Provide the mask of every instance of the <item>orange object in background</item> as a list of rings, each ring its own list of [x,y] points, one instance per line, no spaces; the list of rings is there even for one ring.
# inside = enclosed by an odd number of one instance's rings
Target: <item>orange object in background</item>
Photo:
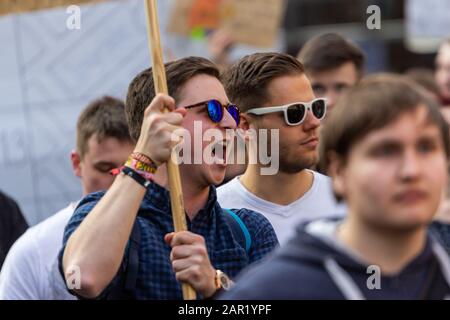
[[[191,29],[200,26],[206,29],[215,29],[219,27],[221,22],[220,19],[220,8],[223,0],[195,0],[192,6],[190,11],[188,20],[188,24]]]

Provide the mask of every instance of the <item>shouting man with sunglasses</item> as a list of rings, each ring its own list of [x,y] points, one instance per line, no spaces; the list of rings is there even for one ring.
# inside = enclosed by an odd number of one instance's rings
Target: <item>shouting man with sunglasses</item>
[[[235,129],[239,119],[239,111],[236,106],[230,104],[219,78],[219,72],[215,65],[203,58],[189,57],[165,64],[170,97],[166,95],[154,95],[154,85],[151,69],[144,70],[134,78],[129,87],[126,103],[126,110],[131,136],[136,143],[134,151],[107,193],[93,193],[82,200],[66,228],[60,257],[60,267],[72,292],[85,298],[182,299],[181,282],[189,283],[197,292],[199,297],[210,297],[220,288],[228,288],[231,282],[228,277],[232,277],[249,264],[262,258],[278,244],[273,228],[262,215],[246,209],[231,211],[222,209],[217,201],[214,185],[219,184],[225,176],[226,163],[183,164],[179,166],[188,226],[189,231],[173,233],[173,227],[166,169],[164,163],[170,160],[177,132],[192,133],[200,123],[204,131],[213,129],[224,134],[227,129]],[[186,144],[202,144],[202,154],[206,149],[206,142],[183,139]],[[221,148],[227,148],[226,138],[218,142]],[[248,235],[252,243],[242,241],[242,235]],[[217,156],[211,150],[209,157]],[[166,108],[173,112],[164,113]]]
[[[322,98],[315,98],[312,88],[301,63],[289,55],[277,53],[258,53],[244,57],[233,65],[224,76],[225,89],[231,100],[238,104],[243,113],[240,126],[244,130],[246,142],[255,138],[249,132],[258,132],[262,129],[279,131],[279,137],[278,154],[272,154],[271,157],[279,156],[279,171],[273,175],[263,175],[261,168],[269,166],[259,159],[256,164],[249,164],[244,174],[235,178],[218,189],[219,202],[223,206],[233,208],[248,208],[264,214],[272,224],[282,246],[294,232],[296,225],[302,222],[332,215],[343,215],[346,209],[338,205],[332,193],[330,178],[308,169],[317,163],[319,138],[318,133],[320,122],[326,114],[326,100]],[[247,146],[250,154],[257,154],[256,144],[250,142]],[[271,147],[267,150],[274,150],[274,145],[277,141],[268,140]]]

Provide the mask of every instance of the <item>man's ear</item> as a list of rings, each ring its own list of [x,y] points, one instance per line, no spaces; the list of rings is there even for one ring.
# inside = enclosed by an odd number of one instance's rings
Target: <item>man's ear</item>
[[[328,173],[332,179],[333,189],[336,194],[344,198],[346,193],[345,174],[345,161],[339,156],[334,152],[330,152],[327,154],[328,160],[328,165],[326,169]]]
[[[81,158],[79,154],[76,150],[72,150],[71,153],[71,158],[72,166],[74,173],[77,177],[81,177]]]
[[[250,134],[249,130],[252,129],[256,129],[254,125],[251,122],[250,116],[244,113],[242,113],[238,129],[241,129],[237,131],[238,133],[245,142],[248,142],[250,138]]]
[[[247,114],[243,113],[241,113],[240,116],[240,120],[238,128],[246,131],[247,130],[250,128],[249,117]]]

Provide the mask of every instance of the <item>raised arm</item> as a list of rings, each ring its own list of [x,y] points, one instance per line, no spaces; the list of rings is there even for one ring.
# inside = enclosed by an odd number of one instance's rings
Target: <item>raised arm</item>
[[[139,208],[145,194],[146,189],[129,176],[119,175],[106,193],[68,239],[64,252],[62,261],[65,277],[69,279],[74,269],[80,270],[81,280],[79,289],[73,289],[78,294],[87,298],[97,298],[113,279],[120,267],[128,240]],[[174,111],[175,101],[169,96],[160,94],[156,96],[145,112],[140,136],[134,150],[150,157],[157,164],[161,164],[169,159],[173,145],[172,133],[180,127],[185,110],[177,110],[173,112],[163,113],[164,108]]]

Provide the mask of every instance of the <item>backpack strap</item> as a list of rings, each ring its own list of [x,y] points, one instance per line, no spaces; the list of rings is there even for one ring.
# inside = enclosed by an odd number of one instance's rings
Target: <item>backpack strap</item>
[[[233,234],[238,243],[246,250],[247,255],[249,254],[252,242],[251,240],[251,236],[245,224],[239,216],[235,214],[232,210],[228,209],[222,208],[225,217],[228,223],[231,228]]]

